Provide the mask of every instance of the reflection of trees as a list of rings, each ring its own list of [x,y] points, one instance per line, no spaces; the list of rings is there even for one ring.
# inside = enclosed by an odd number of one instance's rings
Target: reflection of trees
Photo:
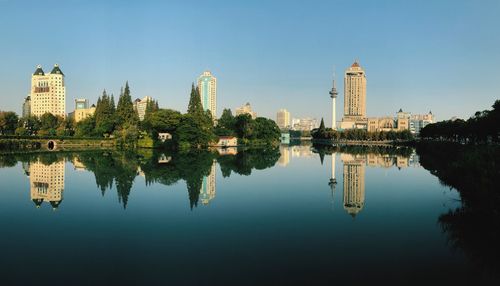
[[[239,152],[235,155],[229,156],[220,156],[217,160],[221,167],[221,172],[224,177],[229,177],[232,172],[242,175],[250,175],[254,168],[258,170],[269,168],[275,165],[281,155],[279,149],[280,148],[263,148],[261,149],[251,149]]]
[[[439,178],[442,184],[455,188],[460,194],[462,206],[455,210],[451,210],[439,217],[439,222],[443,230],[447,233],[449,241],[453,247],[463,250],[478,268],[484,271],[483,275],[496,280],[500,279],[499,273],[500,265],[498,258],[500,254],[500,247],[498,243],[500,236],[500,193],[498,189],[500,182],[500,148],[493,146],[467,146],[451,144],[430,143],[418,145],[417,151],[420,157],[420,162],[423,167]]]
[[[406,157],[410,157],[414,149],[410,147],[398,146],[399,147],[391,146],[368,146],[354,145],[336,146],[314,145],[313,152],[318,153],[320,156],[329,155],[336,152],[341,153],[346,153],[354,155],[375,154],[380,155],[399,156]]]
[[[92,153],[86,153],[78,154],[77,157],[86,168],[94,173],[97,185],[101,190],[104,196],[106,189],[111,188],[114,180],[116,186],[119,202],[122,203],[124,208],[126,208],[130,191],[137,173],[137,168],[139,165],[139,157],[137,154],[130,152],[115,152],[111,153],[105,152],[100,154]]]
[[[184,153],[177,153],[167,154],[171,159],[167,162],[159,159],[161,155],[153,151],[121,152],[108,151],[102,152],[62,152],[27,154],[18,154],[0,155],[0,167],[13,167],[19,162],[27,163],[37,161],[47,165],[64,160],[73,162],[79,168],[83,168],[94,173],[96,184],[103,194],[115,184],[119,202],[126,208],[135,177],[141,172],[144,176],[147,184],[158,183],[169,186],[174,184],[180,180],[185,180],[191,208],[197,206],[199,199],[204,177],[209,176],[214,159],[218,161],[224,177],[228,177],[233,172],[243,175],[250,175],[253,169],[264,169],[274,166],[280,156],[279,148],[269,149],[264,148],[242,151],[234,155],[219,156],[212,152],[201,150]]]

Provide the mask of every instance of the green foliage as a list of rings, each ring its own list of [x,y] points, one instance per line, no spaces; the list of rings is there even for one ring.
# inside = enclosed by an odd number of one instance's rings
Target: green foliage
[[[201,116],[196,114],[189,114],[183,115],[174,135],[174,140],[179,144],[177,145],[185,147],[189,146],[192,148],[204,148],[208,146],[210,142],[215,140],[215,136],[213,132],[213,127],[212,127],[210,118],[206,117],[204,113]]]
[[[493,110],[478,111],[466,121],[460,119],[454,120],[443,121],[428,125],[423,128],[420,133],[420,137],[426,139],[443,140],[447,141],[481,143],[496,142],[500,142],[500,100],[496,100],[492,106]]]
[[[109,97],[104,89],[102,96],[98,100],[96,105],[96,109],[94,114],[95,120],[95,130],[94,134],[101,136],[105,134],[105,136],[110,134],[114,131],[116,122],[114,102],[113,96]]]
[[[202,105],[201,98],[198,87],[195,87],[193,82],[190,95],[190,99],[189,101],[187,113],[193,115],[200,115],[204,113],[204,111]]]
[[[330,128],[326,128],[322,130],[320,128],[311,130],[311,135],[314,139],[325,140],[341,141],[345,140],[352,141],[376,141],[399,140],[413,140],[413,136],[409,130],[399,131],[389,131],[369,132],[364,129],[350,129],[341,131],[337,131]]]
[[[124,126],[137,125],[139,121],[138,115],[136,111],[134,110],[133,106],[132,99],[128,82],[126,82],[125,88],[123,92],[121,93],[119,98],[118,103],[116,110],[116,122],[119,128],[123,128]]]
[[[16,113],[9,111],[8,112],[0,111],[0,134],[4,135],[7,134],[14,134],[17,127],[18,121],[19,119]]]
[[[89,137],[96,136],[95,126],[96,124],[95,120],[95,116],[90,116],[78,122],[75,127],[75,135],[79,137]]]
[[[180,123],[182,116],[180,112],[170,109],[161,109],[157,110],[149,112],[151,113],[146,113],[145,118],[142,125],[145,130],[149,131],[153,131],[157,133],[165,132],[174,133]]]

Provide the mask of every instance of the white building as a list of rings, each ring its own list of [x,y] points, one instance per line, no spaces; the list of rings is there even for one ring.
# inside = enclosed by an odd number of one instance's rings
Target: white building
[[[145,96],[145,97],[141,99],[137,99],[133,102],[133,106],[134,110],[138,113],[138,116],[141,121],[144,120],[145,115],[148,103],[153,101],[153,98],[149,96]]]
[[[55,64],[53,69],[49,74],[45,74],[40,64],[38,65],[36,71],[33,73],[31,81],[31,93],[30,97],[31,101],[31,114],[37,116],[41,116],[46,113],[50,113],[57,116],[66,117],[66,92],[64,78],[65,76],[57,64]]]
[[[320,127],[316,118],[304,118],[296,119],[298,118],[293,118],[292,121],[292,129],[294,130],[307,131],[312,131],[310,130]]]
[[[217,116],[216,111],[217,107],[216,103],[217,99],[217,79],[212,75],[210,71],[206,71],[198,78],[198,86],[200,94],[202,105],[204,110],[210,110],[213,120],[216,120]]]
[[[244,114],[249,114],[254,120],[257,116],[257,114],[253,111],[251,106],[250,103],[247,102],[246,104],[236,109],[235,112],[236,116]]]
[[[344,115],[341,124],[341,129],[362,128],[366,128],[366,79],[365,72],[356,60],[345,72],[344,81]]]
[[[285,109],[280,109],[277,113],[277,118],[276,122],[279,128],[282,129],[287,129],[291,127],[290,118],[290,112],[289,112]]]

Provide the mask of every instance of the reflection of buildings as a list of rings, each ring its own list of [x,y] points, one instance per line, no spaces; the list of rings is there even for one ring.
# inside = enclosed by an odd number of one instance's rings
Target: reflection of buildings
[[[65,169],[64,170],[65,164],[63,160],[50,165],[46,165],[40,162],[34,162],[30,164],[30,187],[31,199],[38,208],[45,201],[50,203],[54,209],[57,209],[63,198],[64,185]]]
[[[286,146],[280,145],[280,157],[277,162],[279,166],[285,167],[289,164],[290,160],[290,147]]]
[[[365,165],[366,163],[365,156],[342,154],[341,158],[344,164],[343,169],[343,192],[344,190],[343,201],[344,209],[353,217],[363,209],[365,201]]]
[[[292,157],[313,157],[313,152],[311,148],[311,145],[297,145],[291,147]]]
[[[210,169],[210,174],[207,176],[203,178],[202,185],[200,192],[200,198],[203,205],[208,205],[211,200],[215,198],[216,192],[216,160],[214,160]]]

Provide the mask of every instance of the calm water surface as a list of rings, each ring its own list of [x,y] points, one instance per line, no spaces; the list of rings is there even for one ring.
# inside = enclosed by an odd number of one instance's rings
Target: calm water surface
[[[193,155],[140,153],[54,153],[43,155],[11,155],[0,157],[0,240],[2,247],[1,285],[253,285],[282,284],[325,285],[343,283],[381,282],[399,284],[417,284],[430,281],[446,284],[467,284],[480,276],[460,249],[451,245],[447,234],[439,220],[440,216],[461,207],[460,195],[455,189],[444,186],[438,178],[422,167],[414,150],[362,151],[318,151],[310,146],[282,146],[279,150],[247,151],[225,150],[225,155],[198,153]]]

